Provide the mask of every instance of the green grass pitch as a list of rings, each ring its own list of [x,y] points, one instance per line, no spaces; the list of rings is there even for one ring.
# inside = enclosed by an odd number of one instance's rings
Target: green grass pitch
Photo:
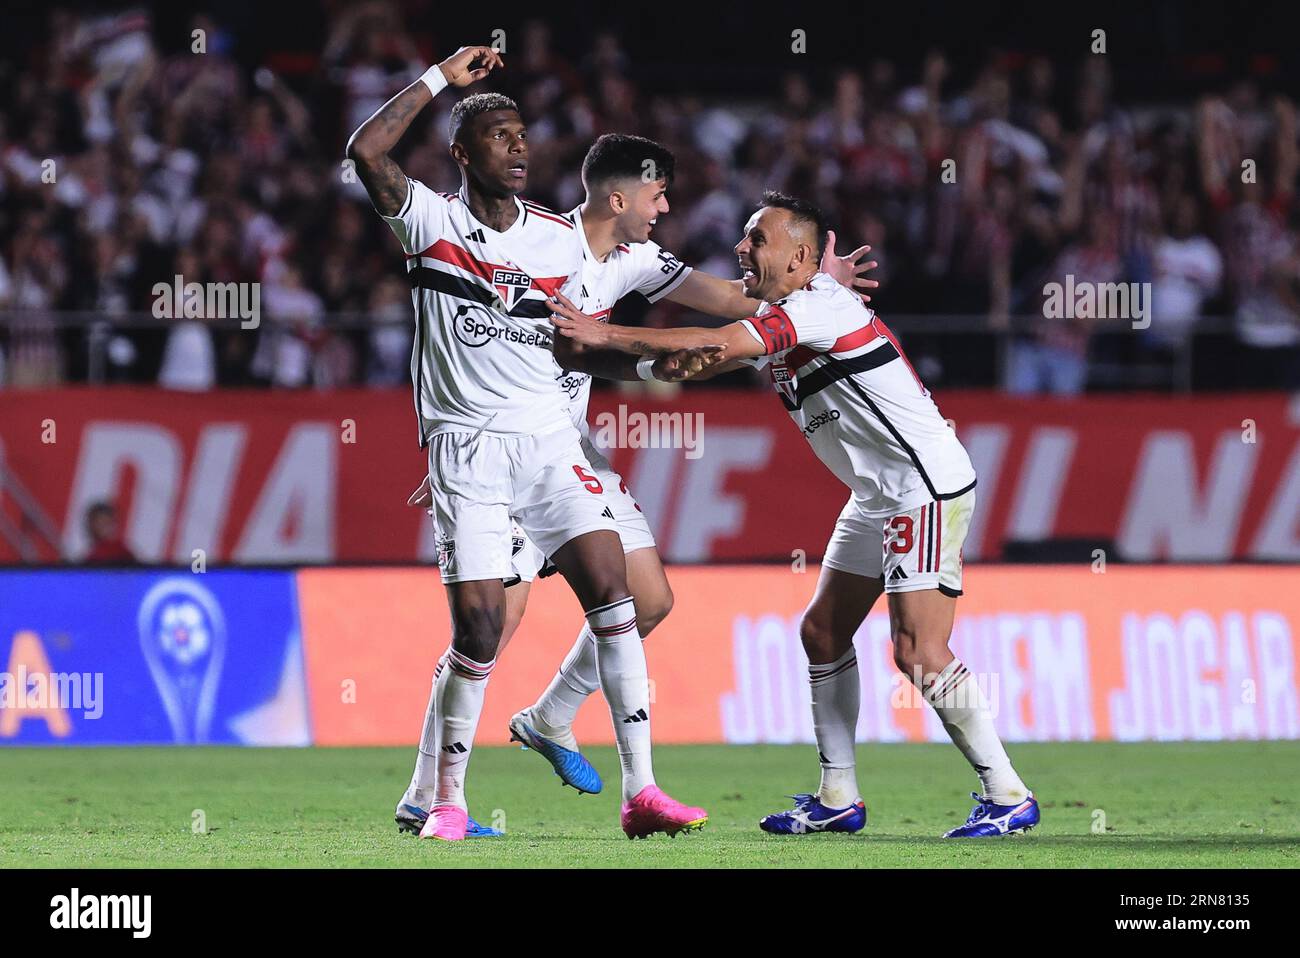
[[[470,768],[470,812],[485,823],[503,817],[508,836],[450,845],[399,835],[390,815],[408,778],[413,749],[269,749],[195,748],[7,749],[0,751],[0,867],[222,867],[226,866],[575,867],[1294,867],[1300,866],[1300,742],[1251,743],[1039,744],[1013,746],[1013,758],[1043,802],[1043,824],[1026,837],[953,843],[937,837],[966,818],[974,780],[957,751],[947,745],[860,745],[859,774],[871,821],[857,836],[768,837],[755,827],[760,815],[787,807],[786,793],[816,788],[816,755],[810,746],[662,746],[655,752],[658,780],[670,793],[709,809],[710,824],[702,833],[629,842],[618,829],[617,760],[611,748],[590,749],[590,757],[607,781],[604,794],[580,796],[561,786],[542,758],[515,748],[477,748]],[[197,809],[206,823],[206,833],[195,832]]]

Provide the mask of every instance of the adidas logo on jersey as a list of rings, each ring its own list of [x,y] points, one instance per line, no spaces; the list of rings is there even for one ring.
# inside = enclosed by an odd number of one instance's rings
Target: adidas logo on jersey
[[[904,571],[901,566],[896,566],[890,574],[889,581],[893,582],[902,581],[908,579],[907,575]]]
[[[449,745],[443,746],[442,750],[450,754],[462,754],[468,751],[463,744],[457,741]]]
[[[615,517],[610,507],[606,506],[602,511],[601,515],[604,517],[614,521]]]
[[[485,236],[482,229],[476,229],[465,236],[465,239],[471,241],[481,243],[485,242]]]
[[[648,721],[648,716],[644,709],[638,709],[637,712],[623,719],[623,724],[630,724]]]

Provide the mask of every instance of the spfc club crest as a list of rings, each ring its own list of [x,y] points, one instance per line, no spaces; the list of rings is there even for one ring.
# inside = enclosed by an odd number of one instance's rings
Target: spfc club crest
[[[771,378],[776,389],[783,394],[790,404],[797,404],[796,376],[784,362],[773,362],[770,367]]]
[[[493,273],[493,284],[503,299],[507,311],[512,309],[532,286],[532,279],[528,274],[516,269],[508,268],[494,268]]]

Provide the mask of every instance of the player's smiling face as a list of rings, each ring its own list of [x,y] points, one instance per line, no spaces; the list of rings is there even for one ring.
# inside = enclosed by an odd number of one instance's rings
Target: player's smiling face
[[[622,198],[623,209],[618,214],[618,230],[620,243],[643,243],[648,241],[659,216],[668,212],[670,207],[666,196],[667,180],[661,179],[645,183],[635,181],[625,190],[617,191]]]
[[[784,210],[765,206],[755,212],[745,226],[744,236],[735,249],[742,272],[743,289],[746,296],[772,303],[791,292],[786,288],[793,274],[791,270],[799,245],[791,234],[785,221],[789,214]]]
[[[460,147],[460,155],[452,148],[457,161],[465,165],[477,184],[487,193],[497,195],[514,195],[526,190],[528,157],[527,129],[519,114],[513,110],[496,110],[476,116],[470,123],[470,128],[456,146]]]

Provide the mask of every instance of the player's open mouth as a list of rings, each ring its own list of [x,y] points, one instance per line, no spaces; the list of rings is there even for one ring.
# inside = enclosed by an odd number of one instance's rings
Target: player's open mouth
[[[527,176],[527,166],[523,163],[516,163],[508,168],[508,172],[511,177],[522,179]]]
[[[741,264],[742,270],[742,283],[746,286],[751,285],[756,279],[756,274],[754,270]]]

